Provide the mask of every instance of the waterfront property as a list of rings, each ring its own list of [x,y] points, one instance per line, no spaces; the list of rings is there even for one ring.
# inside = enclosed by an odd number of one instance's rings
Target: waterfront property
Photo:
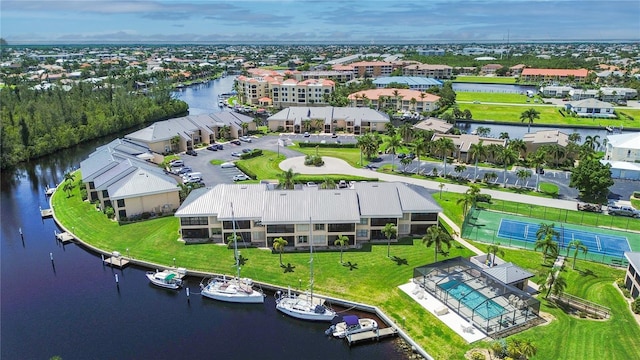
[[[462,257],[458,257],[423,266],[414,268],[413,282],[421,287],[428,293],[445,304],[451,310],[465,319],[488,336],[498,337],[502,334],[515,332],[526,329],[539,321],[540,302],[528,293],[514,286],[506,284],[503,280],[509,278],[509,273],[521,272],[527,273],[514,265],[494,267],[483,267]],[[445,310],[440,312],[445,315]]]
[[[640,252],[625,252],[624,255],[629,263],[626,273],[625,278],[625,286],[630,292],[632,298],[636,298],[640,296]]]
[[[455,150],[446,155],[455,157],[458,161],[462,161],[468,163],[472,161],[470,152],[472,144],[478,144],[481,140],[484,146],[488,146],[494,144],[502,147],[506,146],[506,140],[486,137],[481,137],[477,135],[469,134],[461,134],[457,135],[453,134],[447,134],[435,133],[430,141],[436,141],[441,138],[448,138],[452,140],[455,146]]]
[[[147,161],[155,157],[147,147],[125,139],[117,139],[99,148],[80,164],[82,179],[87,191],[88,199],[93,202],[98,201],[103,210],[110,206],[114,209],[116,219],[120,221],[128,217],[136,216],[146,213],[164,214],[174,211],[179,205],[179,191],[177,180],[172,176],[165,174],[163,170],[156,165]]]
[[[148,127],[126,135],[126,139],[145,144],[152,151],[160,154],[172,152],[178,152],[192,149],[197,143],[210,144],[223,137],[223,128],[228,130],[228,136],[236,138],[245,135],[242,124],[246,123],[247,131],[253,131],[257,129],[252,117],[234,112],[219,112],[217,113],[193,115],[156,122]]]
[[[523,140],[526,145],[526,152],[529,153],[535,152],[538,148],[544,145],[554,145],[556,144],[564,148],[569,144],[569,139],[568,135],[558,130],[543,130],[532,133],[528,133],[523,136]]]
[[[378,88],[380,89],[365,90],[350,94],[348,98],[350,102],[350,106],[361,106],[379,108],[390,106],[394,108],[398,111],[413,111],[418,112],[438,110],[438,101],[440,97],[435,95],[415,90],[408,89]]]
[[[605,157],[601,162],[611,165],[611,172],[613,178],[640,180],[640,133],[629,133],[627,134],[607,135],[607,141]]]
[[[396,226],[398,237],[414,234],[424,234],[427,228],[437,224],[440,208],[430,196],[421,194],[402,183],[355,182],[352,187],[343,189],[321,189],[307,186],[294,190],[283,190],[271,189],[265,184],[220,184],[212,188],[196,189],[190,194],[174,215],[179,218],[182,237],[186,242],[224,242],[233,232],[231,208],[229,204],[234,203],[236,232],[243,242],[262,247],[271,247],[275,238],[283,237],[290,247],[307,248],[312,240],[314,247],[331,247],[340,235],[348,237],[350,246],[358,247],[362,242],[386,239],[381,229],[390,222]],[[309,239],[310,227],[312,226],[313,239]]]
[[[447,133],[453,129],[453,124],[443,120],[434,117],[430,117],[417,123],[413,127],[414,129],[426,131],[432,131],[435,133]]]
[[[441,80],[446,79],[451,79],[453,71],[452,67],[447,65],[429,64],[413,64],[403,67],[403,76],[416,76],[427,77]]]
[[[586,69],[548,69],[526,68],[521,71],[520,79],[526,82],[533,82],[537,83],[542,82],[547,82],[551,83],[558,82],[569,82],[582,83],[586,82],[587,76],[589,71]]]
[[[341,130],[358,135],[366,132],[377,131],[384,131],[384,125],[390,121],[388,115],[372,109],[366,108],[334,107],[289,107],[267,118],[268,126],[271,131],[298,133],[304,132],[311,128],[319,128],[322,133],[332,133],[336,131]]]
[[[582,100],[569,102],[566,105],[567,110],[570,110],[575,113],[576,116],[583,117],[613,118],[616,117],[613,106],[609,103],[595,99],[590,98]]]
[[[443,86],[443,82],[439,80],[432,78],[424,77],[395,76],[391,77],[381,77],[374,80],[373,83],[377,88],[386,88],[390,86],[388,85],[394,83],[407,85],[411,90],[424,91],[432,87],[436,87],[440,88]]]

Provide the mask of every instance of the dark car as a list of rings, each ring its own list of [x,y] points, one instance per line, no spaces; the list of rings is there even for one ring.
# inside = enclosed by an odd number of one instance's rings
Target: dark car
[[[253,152],[253,150],[249,148],[246,148],[241,151],[244,153],[250,153],[252,150]]]
[[[231,143],[235,145],[241,145],[241,141],[239,140],[232,140]]]
[[[193,156],[197,156],[198,155],[196,151],[192,149],[188,150],[187,149],[186,154]]]
[[[217,145],[211,145],[209,146],[205,149],[212,151],[217,151],[218,149]]]
[[[398,153],[397,156],[397,158],[402,159],[406,157],[406,154],[402,153]]]
[[[218,144],[214,145],[216,146],[218,150],[223,150],[224,148],[222,144]]]

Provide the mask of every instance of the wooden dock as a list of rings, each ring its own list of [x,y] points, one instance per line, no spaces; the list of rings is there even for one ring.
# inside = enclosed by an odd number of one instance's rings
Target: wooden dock
[[[380,339],[384,338],[397,336],[398,332],[396,328],[392,327],[387,327],[389,328],[378,329],[346,336],[345,338],[350,346],[361,342],[374,340],[377,341]]]
[[[44,209],[40,208],[41,217],[44,218],[48,218],[53,216],[53,210],[51,209]]]
[[[76,239],[70,233],[66,232],[60,233],[56,233],[58,232],[54,231],[55,236],[57,240],[58,240],[64,244],[71,242]]]
[[[104,258],[103,262],[108,265],[114,267],[119,268],[123,268],[129,264],[129,260],[128,260],[121,256],[111,256],[113,257]]]

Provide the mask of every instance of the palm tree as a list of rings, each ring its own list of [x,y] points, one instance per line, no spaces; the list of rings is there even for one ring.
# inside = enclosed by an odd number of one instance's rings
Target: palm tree
[[[455,146],[452,139],[448,137],[442,137],[440,138],[434,142],[434,145],[437,151],[438,151],[442,154],[444,169],[444,175],[446,178],[446,165],[447,153],[455,150]]]
[[[318,130],[323,131],[324,123],[325,123],[324,119],[315,119],[311,122],[313,122],[313,127]]]
[[[598,135],[593,135],[595,136],[587,135],[585,138],[584,146],[585,145],[589,147],[594,151],[601,146],[600,142],[597,140],[601,137]]]
[[[64,180],[62,181],[66,181],[73,182],[75,179],[75,174],[70,172],[68,172],[64,174]]]
[[[403,123],[399,128],[399,133],[402,138],[403,141],[407,143],[411,141],[413,137],[414,133],[414,129],[411,123]]]
[[[441,200],[442,198],[442,191],[445,186],[445,184],[443,183],[439,183],[438,187],[439,187],[440,191],[440,195],[439,196]],[[434,170],[436,170],[435,167]]]
[[[524,360],[528,359],[533,356],[537,353],[537,348],[528,340],[514,339],[510,339],[507,343],[507,353],[509,358],[513,359]]]
[[[529,159],[530,164],[535,168],[536,176],[536,191],[539,191],[539,180],[540,172],[541,168],[545,161],[546,156],[543,150],[539,150],[542,148],[540,148],[534,153],[530,153],[528,157]]]
[[[499,136],[499,139],[509,140],[510,136],[508,132],[501,132]]]
[[[303,120],[302,121],[302,125],[305,130],[305,131],[309,131],[311,129],[312,121],[311,119],[305,119]]]
[[[386,135],[390,136],[394,136],[397,132],[397,130],[395,126],[390,122],[384,124],[384,126]]]
[[[410,145],[414,152],[416,156],[419,165],[418,169],[418,173],[420,173],[421,167],[420,155],[424,154],[427,150],[429,145],[425,138],[421,136],[417,136],[414,140],[412,144]]]
[[[530,170],[526,169],[519,169],[516,173],[517,178],[520,180],[520,187],[523,187],[523,184],[527,178],[528,179],[532,175]]]
[[[545,298],[547,298],[551,294],[558,295],[562,293],[566,287],[567,283],[565,279],[560,276],[560,269],[557,267],[553,267],[548,273],[546,277],[545,283],[541,285],[539,290],[542,292],[547,291]]]
[[[386,147],[386,152],[392,154],[392,166],[391,170],[393,173],[395,166],[395,157],[396,151],[401,145],[402,140],[401,139],[399,135],[395,134],[391,136],[390,136],[385,140],[384,144]]]
[[[492,130],[488,127],[479,126],[476,130],[477,135],[480,137],[486,137],[490,135],[491,131]]]
[[[474,178],[474,182],[477,178],[478,162],[482,157],[487,157],[487,149],[483,144],[483,140],[481,140],[477,143],[472,143],[470,146],[469,153],[471,157],[475,162]]]
[[[460,178],[458,177],[461,175],[458,175],[466,170],[466,165],[462,164],[459,164],[454,167],[454,171],[456,172],[456,177]]]
[[[549,255],[556,256],[558,252],[558,243],[553,240],[553,236],[550,234],[545,234],[541,236],[536,233],[538,239],[535,244],[534,250],[542,249],[543,253],[543,263],[546,263],[546,260]]]
[[[582,251],[582,253],[586,255],[588,251],[588,250],[587,246],[583,244],[580,240],[572,240],[567,246],[567,256],[569,256],[569,252],[572,247],[576,248],[575,249],[573,256],[572,270],[573,268],[575,271],[575,265],[577,256],[580,251]]]
[[[336,184],[334,180],[330,178],[326,177],[325,177],[323,181],[320,185],[321,188],[324,189],[334,189],[336,188]]]
[[[396,236],[397,234],[397,227],[392,223],[387,223],[381,231],[384,234],[388,241],[388,248],[387,257],[390,257],[390,240],[391,238]]]
[[[334,242],[334,246],[335,245],[340,247],[340,262],[342,265],[343,261],[343,256],[342,258],[343,252],[343,247],[349,244],[349,239],[348,237],[341,234],[340,234]]]
[[[403,166],[403,173],[406,173],[406,169],[408,165],[412,163],[413,160],[409,157],[408,156],[401,159],[400,162]]]
[[[558,167],[560,163],[560,159],[565,156],[565,148],[558,144],[552,144],[547,146],[550,152],[553,156],[555,160],[555,164],[557,168]]]
[[[241,123],[242,135],[246,136],[248,131],[249,123],[243,122]]]
[[[527,148],[526,144],[523,139],[514,139],[509,141],[508,146],[509,147],[517,151],[519,155],[523,155],[523,157],[526,156]]]
[[[577,132],[574,132],[568,136],[568,140],[576,143],[581,141],[581,134]]]
[[[71,198],[71,191],[73,190],[74,186],[72,182],[65,182],[63,186],[63,192],[64,190],[67,194],[68,199],[70,196]]]
[[[274,250],[279,252],[279,259],[281,267],[283,265],[282,260],[282,253],[286,245],[288,245],[288,241],[286,240],[282,237],[279,237],[275,239],[274,238],[273,245]],[[311,241],[311,239],[308,240]]]
[[[427,230],[425,234],[422,239],[423,245],[424,243],[426,247],[430,247],[435,244],[435,255],[434,262],[437,262],[437,253],[441,250],[442,246],[446,246],[447,249],[449,249],[451,245],[452,240],[449,234],[437,225],[431,225]]]
[[[530,127],[532,123],[533,123],[535,119],[540,119],[540,113],[536,110],[533,108],[531,108],[521,113],[520,118],[521,122],[528,121],[528,133],[530,133]]]
[[[470,206],[472,205],[473,201],[473,200],[472,196],[466,193],[456,201],[457,206],[458,205],[462,205],[463,213],[463,217],[467,215],[467,211]]]
[[[497,160],[503,164],[504,168],[504,182],[503,186],[506,187],[506,183],[507,179],[506,176],[507,172],[507,168],[515,163],[518,159],[518,155],[514,149],[507,147],[503,147],[497,156]]]
[[[279,179],[279,185],[284,189],[293,189],[295,184],[294,178],[299,174],[292,171],[294,170],[290,168],[289,170],[283,172],[278,175]]]
[[[497,242],[496,243],[489,246],[488,246],[487,250],[488,254],[492,254],[493,255],[493,259],[491,262],[491,267],[496,266],[496,255],[499,254],[502,256],[505,254],[503,250],[499,247],[501,243]]]

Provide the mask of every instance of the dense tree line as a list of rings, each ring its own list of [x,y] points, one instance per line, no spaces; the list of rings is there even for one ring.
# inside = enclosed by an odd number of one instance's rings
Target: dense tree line
[[[25,84],[4,87],[0,91],[0,165],[2,169],[10,167],[19,162],[39,157],[96,138],[144,123],[168,118],[185,113],[189,107],[183,101],[172,99],[168,88],[161,86],[149,91],[146,95],[134,92],[129,88],[107,82],[97,85],[81,82],[69,88],[54,86],[46,90],[37,90]]]

